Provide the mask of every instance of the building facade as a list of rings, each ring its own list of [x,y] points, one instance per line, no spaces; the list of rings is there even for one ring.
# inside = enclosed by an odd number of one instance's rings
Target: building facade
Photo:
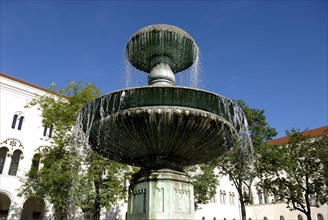
[[[265,192],[259,190],[258,192],[254,184],[252,191],[253,192],[254,204],[247,206],[247,214],[248,220],[284,220],[307,220],[306,216],[302,213],[295,210],[291,211],[287,208],[287,204],[283,201],[278,201],[274,196],[270,196]],[[328,220],[328,205],[324,204],[318,208],[314,207],[311,208],[311,214],[312,220]],[[328,134],[328,126],[313,129],[302,133],[312,138],[317,138]],[[279,138],[266,142],[269,144],[276,145],[284,145],[288,144],[288,136],[283,137]]]
[[[1,73],[0,78],[0,219],[39,219],[51,215],[51,205],[46,201],[39,201],[34,198],[23,198],[18,196],[18,190],[21,185],[20,179],[24,177],[24,173],[29,171],[32,166],[39,166],[40,162],[38,157],[40,148],[49,144],[49,141],[51,137],[50,128],[43,128],[42,123],[41,112],[35,107],[29,108],[25,108],[26,104],[30,101],[37,95],[41,95],[45,94],[46,90],[42,88]]]
[[[0,73],[0,220],[7,219],[17,220],[18,219],[52,219],[52,208],[50,203],[45,200],[39,200],[35,198],[24,198],[18,196],[18,191],[22,184],[21,180],[31,167],[37,168],[42,164],[39,155],[39,151],[42,147],[50,144],[52,133],[52,128],[47,128],[43,127],[41,113],[36,106],[29,108],[25,107],[28,102],[38,95],[43,95],[47,93],[47,90],[31,83]],[[239,202],[237,190],[227,176],[222,176],[217,187],[217,192],[214,198],[207,205],[201,205],[195,214],[195,219],[237,220],[241,219]],[[257,194],[254,188],[254,193],[255,203],[246,207],[248,220],[298,220],[307,219],[301,213],[287,209],[285,203],[274,203],[272,199],[264,195]],[[111,210],[102,212],[102,219],[124,219],[127,207],[126,204],[121,204]],[[321,206],[323,207],[313,209],[313,220],[328,220],[328,205]],[[323,128],[311,130],[314,138],[323,135]],[[276,139],[277,144],[283,144],[282,140],[287,141],[284,139]],[[85,219],[81,214],[80,219]]]

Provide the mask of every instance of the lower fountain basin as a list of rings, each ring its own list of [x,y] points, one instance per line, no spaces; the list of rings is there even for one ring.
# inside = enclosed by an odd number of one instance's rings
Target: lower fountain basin
[[[206,91],[181,87],[139,87],[116,91],[98,98],[84,106],[80,113],[85,132],[89,132],[89,143],[94,150],[107,158],[127,164],[139,166],[147,170],[166,168],[180,170],[185,166],[201,163],[217,157],[232,147],[245,120],[243,112],[234,102],[221,96]]]

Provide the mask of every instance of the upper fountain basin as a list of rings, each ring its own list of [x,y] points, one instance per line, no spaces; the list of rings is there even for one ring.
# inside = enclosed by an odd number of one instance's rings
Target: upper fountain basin
[[[80,112],[84,131],[90,132],[89,141],[92,148],[105,157],[127,164],[140,166],[146,169],[170,168],[178,170],[185,166],[197,164],[218,157],[233,145],[239,131],[244,126],[245,116],[239,106],[229,99],[206,91],[183,87],[136,87],[113,92],[102,96],[85,105]]]
[[[157,65],[163,63],[169,65],[173,72],[176,73],[184,70],[190,67],[195,61],[197,57],[198,48],[190,35],[182,29],[171,25],[162,24],[158,24],[145,27],[136,32],[129,40],[126,47],[126,55],[129,61],[132,65],[140,70],[148,73]]]

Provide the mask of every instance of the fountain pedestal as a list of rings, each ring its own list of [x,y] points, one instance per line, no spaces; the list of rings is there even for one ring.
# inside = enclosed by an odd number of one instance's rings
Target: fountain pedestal
[[[153,219],[194,219],[194,196],[193,187],[189,176],[182,172],[175,171],[170,169],[162,169],[160,170],[155,170],[138,175],[135,176],[131,182],[129,193],[128,210],[127,220]]]

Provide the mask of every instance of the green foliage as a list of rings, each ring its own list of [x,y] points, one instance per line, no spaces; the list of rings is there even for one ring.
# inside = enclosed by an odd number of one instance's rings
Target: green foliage
[[[244,101],[238,100],[237,103],[243,110],[247,119],[249,127],[249,134],[241,134],[239,139],[231,149],[215,161],[213,161],[223,175],[228,175],[231,181],[232,181],[238,192],[242,218],[244,220],[246,219],[246,213],[245,204],[252,204],[253,202],[251,186],[257,174],[255,153],[262,143],[273,138],[277,133],[274,128],[271,128],[267,122],[264,114],[264,110],[260,110],[255,108],[250,108]],[[251,141],[250,143],[248,135],[250,136]]]
[[[35,98],[30,102],[25,107],[37,106],[41,113],[43,120],[43,125],[46,127],[54,126],[56,134],[52,137],[56,145],[66,145],[70,144],[71,136],[71,132],[76,120],[77,115],[79,110],[82,106],[96,97],[100,96],[100,91],[94,84],[86,83],[84,87],[81,81],[77,83],[71,81],[68,86],[57,91],[53,82],[49,89],[49,93]]]
[[[328,202],[327,167],[328,137],[327,135],[323,137],[313,140],[309,137],[302,134],[299,130],[294,129],[286,132],[289,138],[289,141],[287,145],[278,146],[270,145],[263,145],[259,152],[261,156],[259,162],[261,173],[261,181],[259,185],[260,189],[265,189],[269,192],[285,200],[288,206],[286,206],[292,210],[297,210],[303,212],[309,220],[311,219],[311,207],[318,207],[323,204]]]
[[[195,211],[199,206],[199,204],[205,204],[209,202],[211,198],[215,197],[216,191],[216,187],[218,183],[218,175],[215,174],[213,165],[211,164],[201,164],[198,166],[187,167],[186,172],[188,172],[191,177],[193,181],[194,191],[194,195],[195,201],[194,203],[195,207]]]
[[[35,196],[41,198],[46,198],[54,205],[56,218],[75,218],[69,215],[77,206],[88,212],[93,213],[93,219],[98,219],[100,214],[100,208],[109,206],[126,195],[126,191],[124,181],[126,179],[127,167],[121,164],[116,163],[100,156],[91,150],[82,151],[71,145],[72,137],[72,130],[76,122],[77,115],[79,110],[82,106],[100,95],[100,91],[92,84],[88,83],[83,86],[81,82],[71,82],[68,86],[58,91],[52,83],[48,94],[37,97],[28,103],[26,107],[37,106],[41,111],[43,119],[43,125],[46,127],[54,126],[54,131],[51,146],[41,148],[43,167],[38,171],[32,167],[23,180],[23,186],[20,190],[20,195],[27,197]]]

